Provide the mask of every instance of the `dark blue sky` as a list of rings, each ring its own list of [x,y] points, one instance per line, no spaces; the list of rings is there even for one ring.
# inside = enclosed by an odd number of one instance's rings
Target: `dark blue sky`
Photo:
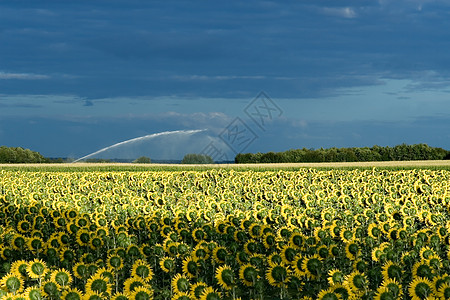
[[[109,156],[131,156],[144,154],[153,158],[181,158],[187,151],[200,152],[211,142],[232,158],[235,152],[281,151],[293,148],[341,147],[424,143],[450,149],[450,25],[450,2],[437,0],[323,1],[319,0],[303,1],[80,1],[0,1],[0,145],[19,146],[41,152],[44,156],[65,156],[80,157],[121,141],[164,131],[202,129],[208,130],[194,135],[174,134],[123,147]],[[247,139],[233,139],[229,132],[234,129],[247,129]],[[271,99],[257,97],[262,90]]]

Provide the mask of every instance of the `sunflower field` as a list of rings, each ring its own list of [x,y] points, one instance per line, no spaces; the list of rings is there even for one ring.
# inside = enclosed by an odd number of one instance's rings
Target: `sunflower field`
[[[68,172],[0,170],[0,299],[117,299],[215,300],[220,299],[450,299],[450,170],[339,170],[300,169],[296,171],[243,171],[212,169],[199,171],[80,171]]]

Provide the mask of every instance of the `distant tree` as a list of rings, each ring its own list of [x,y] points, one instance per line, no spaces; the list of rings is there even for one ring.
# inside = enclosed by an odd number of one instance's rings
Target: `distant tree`
[[[24,149],[20,147],[12,147],[0,146],[0,163],[39,163],[48,162],[49,160],[42,156],[40,153],[32,151],[28,149]]]
[[[143,156],[141,157],[140,157],[137,159],[132,162],[134,163],[151,163],[151,159],[149,157]]]
[[[210,156],[202,154],[186,154],[181,162],[183,164],[213,164],[214,162],[212,158]]]

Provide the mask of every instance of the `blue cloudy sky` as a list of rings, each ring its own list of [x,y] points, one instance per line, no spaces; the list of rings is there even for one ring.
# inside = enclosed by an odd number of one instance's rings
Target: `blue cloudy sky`
[[[156,159],[179,159],[187,152],[201,152],[211,144],[233,160],[235,152],[282,151],[294,148],[344,147],[425,143],[450,150],[450,2],[443,0],[365,0],[343,1],[328,0],[288,1],[155,1],[120,0],[37,1],[0,1],[0,145],[29,148],[51,157],[80,157],[119,142],[155,133],[184,130],[205,130],[197,133],[172,133],[118,147],[109,156],[134,156],[144,154]],[[246,137],[229,134],[246,131]]]

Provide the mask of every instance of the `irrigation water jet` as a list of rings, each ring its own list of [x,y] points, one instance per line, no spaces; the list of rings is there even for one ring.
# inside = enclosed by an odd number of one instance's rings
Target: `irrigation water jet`
[[[73,163],[75,163],[93,156],[108,150],[124,145],[140,141],[154,138],[160,136],[178,134],[194,134],[200,132],[206,131],[206,129],[201,129],[197,130],[185,130],[167,131],[143,136],[131,139],[117,143],[107,147],[101,149],[97,151],[82,157],[72,162]]]

